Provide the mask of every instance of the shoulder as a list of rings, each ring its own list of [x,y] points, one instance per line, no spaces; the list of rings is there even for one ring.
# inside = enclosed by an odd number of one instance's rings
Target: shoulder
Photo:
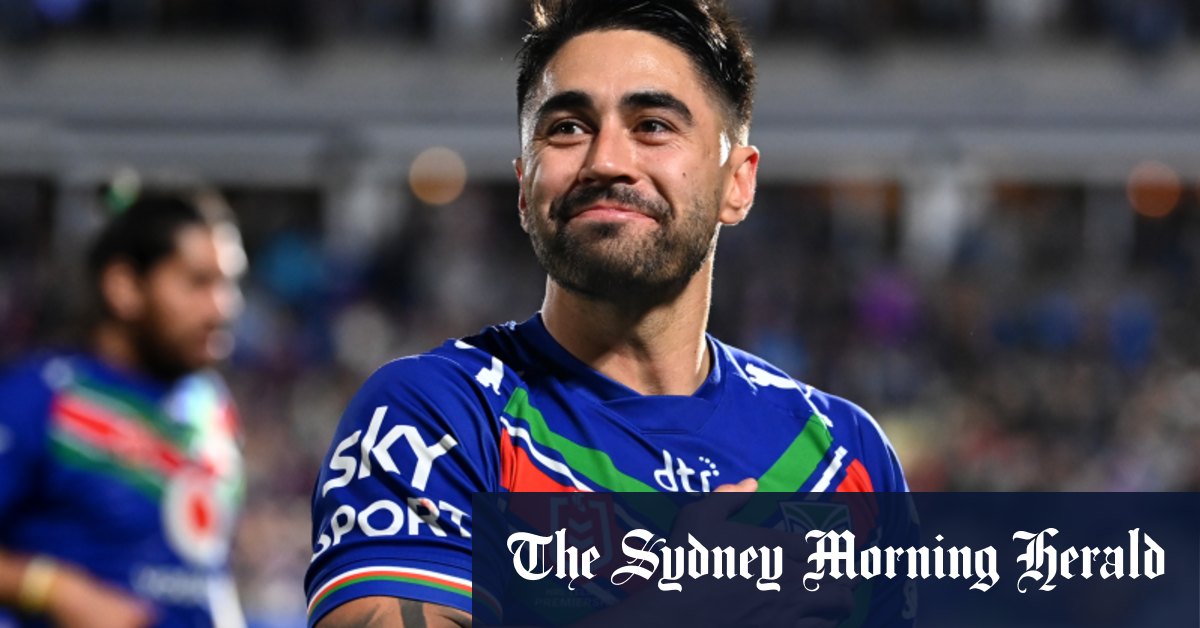
[[[348,406],[342,422],[342,432],[373,423],[381,408],[391,422],[392,418],[402,423],[427,425],[430,430],[448,430],[474,440],[469,434],[485,435],[495,430],[495,420],[516,388],[520,387],[520,375],[500,359],[505,353],[496,349],[494,339],[478,336],[449,340],[442,345],[423,353],[398,358],[380,367],[362,385]]]
[[[4,400],[0,412],[0,456],[14,448],[34,447],[45,438],[49,428],[51,408],[58,391],[67,388],[73,380],[76,369],[72,356],[65,354],[41,354],[27,357],[0,370],[0,400]]]
[[[360,393],[387,394],[395,392],[412,393],[436,397],[440,393],[455,389],[474,389],[473,384],[464,364],[432,351],[425,353],[401,357],[384,364],[368,377],[360,389]]]
[[[69,387],[81,373],[89,368],[88,362],[80,355],[65,353],[40,353],[23,358],[0,369],[0,388],[3,392],[6,403],[10,408],[14,402],[20,405],[41,401],[48,402],[57,391]]]
[[[794,378],[778,367],[751,353],[722,343],[717,344],[726,354],[733,367],[728,375],[752,394],[764,401],[796,411],[814,414],[825,419],[849,421],[855,425],[868,425],[878,429],[874,419],[862,408],[846,399],[827,393]]]
[[[851,446],[858,456],[872,466],[896,467],[895,455],[890,442],[876,419],[866,410],[850,400],[818,389],[794,378],[765,360],[748,352],[721,344],[735,367],[728,376],[737,379],[746,393],[764,401],[802,415],[818,417],[827,428],[833,440]]]
[[[359,393],[414,396],[433,401],[464,396],[476,397],[490,405],[493,398],[506,397],[505,390],[513,388],[518,375],[504,360],[505,354],[482,342],[479,336],[460,339],[453,339],[427,352],[398,358],[377,369],[365,382]]]

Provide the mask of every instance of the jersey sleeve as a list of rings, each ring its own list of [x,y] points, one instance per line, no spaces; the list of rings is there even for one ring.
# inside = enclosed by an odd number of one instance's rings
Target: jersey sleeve
[[[305,579],[310,626],[338,605],[363,596],[386,596],[406,598],[449,606],[471,613],[471,494],[498,490],[499,456],[492,406],[473,376],[459,364],[442,356],[427,354],[395,361],[381,368],[364,384],[344,412],[313,492],[313,559]]]
[[[37,485],[38,471],[45,454],[48,425],[48,416],[52,393],[41,377],[39,369],[28,366],[13,369],[0,376],[0,462],[0,529],[7,528],[6,524],[20,504]]]
[[[849,450],[840,463],[840,469],[831,488],[839,492],[908,492],[909,488],[896,452],[878,423],[866,410],[847,400],[809,388],[805,392],[813,411],[821,416],[827,416],[831,432],[836,440],[845,443]]]
[[[864,410],[852,404],[858,418],[858,427],[861,438],[864,462],[877,492],[908,492],[909,488],[898,457],[893,446],[876,420]]]

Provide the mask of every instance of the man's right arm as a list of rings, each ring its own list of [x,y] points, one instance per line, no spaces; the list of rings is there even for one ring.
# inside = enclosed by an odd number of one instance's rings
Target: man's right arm
[[[0,547],[0,607],[19,609],[28,614],[49,616],[60,627],[131,627],[148,625],[153,617],[148,605],[98,580],[80,568],[44,556],[40,558]],[[43,373],[45,367],[39,363],[31,363],[0,374],[0,398],[5,402],[0,409],[0,528],[15,524],[31,498],[40,488],[38,481],[47,441],[48,415],[53,393],[47,386]]]
[[[490,387],[484,390],[477,382],[476,372],[491,374],[491,358],[463,348],[458,360],[430,354],[394,361],[373,374],[354,397],[343,414],[313,494],[313,559],[306,578],[310,626],[367,626],[378,625],[449,626],[470,625],[472,590],[472,494],[497,489],[500,470],[496,409],[504,400]]]
[[[343,604],[330,612],[317,624],[317,628],[469,628],[473,622],[471,615],[447,606],[401,598],[376,596],[355,599]]]
[[[97,580],[80,570],[60,563],[43,562],[36,565],[30,557],[0,551],[0,606],[17,608],[29,614],[43,615],[52,619],[55,625],[70,628],[136,628],[151,625],[153,612],[149,605]]]

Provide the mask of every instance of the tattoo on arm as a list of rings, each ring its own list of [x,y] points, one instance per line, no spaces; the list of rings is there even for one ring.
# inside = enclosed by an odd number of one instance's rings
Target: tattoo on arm
[[[320,628],[369,628],[373,626],[384,626],[387,618],[380,615],[381,606],[375,605],[357,612],[347,615],[347,613],[333,613],[320,621]]]
[[[404,628],[428,628],[425,616],[425,604],[420,602],[406,599],[398,599],[399,607]]]
[[[472,617],[468,614],[449,607],[401,598],[364,598],[342,606],[332,612],[321,620],[318,628],[442,628],[449,626],[468,628],[472,627]]]

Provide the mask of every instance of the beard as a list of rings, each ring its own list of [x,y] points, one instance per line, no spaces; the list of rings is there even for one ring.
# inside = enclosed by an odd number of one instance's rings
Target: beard
[[[165,381],[173,381],[179,379],[195,369],[194,365],[190,364],[178,352],[173,350],[154,329],[142,327],[133,329],[133,340],[140,364],[145,371],[156,378]]]
[[[527,213],[527,229],[538,261],[551,278],[566,289],[586,297],[613,302],[662,302],[678,294],[700,269],[715,247],[717,232],[717,203],[699,204],[681,217],[665,200],[647,198],[626,185],[579,187],[553,202],[546,217],[532,210]],[[570,219],[588,206],[603,200],[635,208],[658,222],[651,232],[634,233],[638,226],[620,222],[580,223],[569,224]]]
[[[152,307],[143,318],[131,327],[131,338],[141,366],[146,372],[163,381],[174,381],[202,369],[212,366],[213,361],[206,351],[199,348],[207,345],[211,330],[183,330],[169,326],[166,314]]]

